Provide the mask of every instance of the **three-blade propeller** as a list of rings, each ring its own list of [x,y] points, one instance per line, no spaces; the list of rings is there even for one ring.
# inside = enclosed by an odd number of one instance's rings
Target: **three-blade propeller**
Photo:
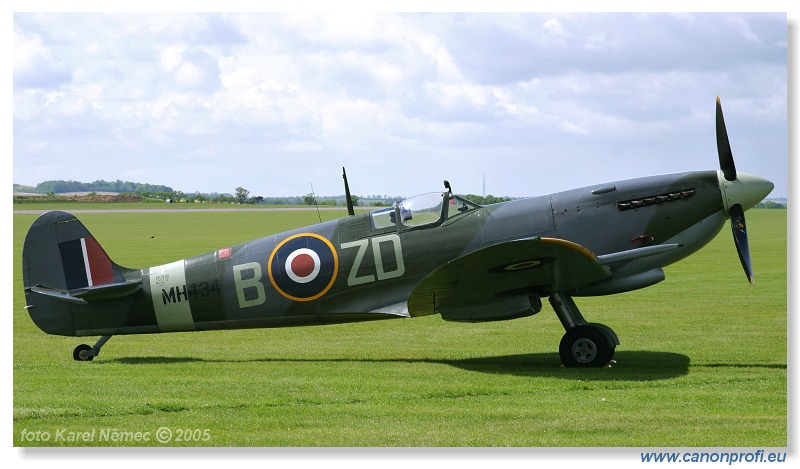
[[[729,206],[729,212],[732,231],[738,254],[743,268],[750,283],[754,283],[752,268],[750,257],[747,233],[743,206],[739,203]],[[725,124],[721,104],[718,96],[716,102],[716,136],[720,167],[724,176],[727,181],[736,181],[737,175],[730,144]]]

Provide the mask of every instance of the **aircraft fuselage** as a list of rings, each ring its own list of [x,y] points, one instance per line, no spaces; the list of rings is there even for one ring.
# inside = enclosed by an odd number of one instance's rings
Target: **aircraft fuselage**
[[[431,271],[453,259],[485,247],[512,240],[532,237],[559,238],[579,244],[599,255],[676,242],[682,248],[611,265],[613,277],[571,293],[577,295],[603,295],[644,287],[663,279],[661,268],[691,254],[711,240],[720,230],[727,216],[717,171],[705,171],[633,179],[479,207],[442,193],[443,202],[436,207],[436,195],[426,195],[432,204],[432,213],[414,212],[416,218],[429,217],[416,224],[403,219],[402,206],[382,210],[396,214],[395,221],[382,224],[374,211],[265,237],[163,265],[140,269],[123,269],[125,282],[141,282],[142,290],[132,295],[95,301],[90,305],[70,304],[73,327],[63,323],[58,333],[65,335],[102,335],[319,324],[409,316],[405,303],[412,288]],[[28,304],[56,301],[28,291]],[[528,291],[525,295],[548,296],[549,291]]]

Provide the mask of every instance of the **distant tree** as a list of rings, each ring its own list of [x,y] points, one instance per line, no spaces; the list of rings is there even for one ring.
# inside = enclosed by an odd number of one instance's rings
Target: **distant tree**
[[[228,194],[219,194],[217,195],[211,199],[211,202],[218,203],[231,203],[236,202],[236,199]]]
[[[314,205],[315,203],[315,197],[313,194],[309,193],[303,197],[303,201],[304,205]]]
[[[351,199],[353,204],[353,206],[358,206],[360,199],[360,197],[356,195],[351,195]]]
[[[148,191],[157,192],[172,192],[172,189],[166,186],[145,184],[117,180],[112,182],[101,180],[96,180],[90,183],[84,183],[76,181],[51,180],[37,184],[35,192],[41,193],[45,194],[49,192],[57,193],[72,192],[88,192],[93,191],[98,192],[102,191],[107,192],[132,193]]]
[[[509,197],[497,197],[492,195],[480,196],[473,194],[467,194],[462,197],[481,205],[486,205],[503,202],[511,200]]]
[[[249,199],[249,203],[254,204],[260,204],[264,203],[264,197],[262,196],[256,196]]]
[[[235,190],[235,196],[236,200],[239,204],[243,204],[247,202],[249,195],[249,191],[242,187],[237,187]]]
[[[776,209],[784,209],[788,208],[785,205],[771,201],[765,201],[756,205],[755,208]]]

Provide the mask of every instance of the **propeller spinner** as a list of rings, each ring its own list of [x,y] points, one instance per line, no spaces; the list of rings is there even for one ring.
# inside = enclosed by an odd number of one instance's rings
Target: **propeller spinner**
[[[750,283],[754,282],[748,242],[744,212],[758,203],[771,192],[774,187],[773,183],[765,179],[743,173],[737,173],[725,124],[719,97],[716,99],[716,137],[720,165],[719,180],[724,205],[731,222],[733,237],[742,266]]]

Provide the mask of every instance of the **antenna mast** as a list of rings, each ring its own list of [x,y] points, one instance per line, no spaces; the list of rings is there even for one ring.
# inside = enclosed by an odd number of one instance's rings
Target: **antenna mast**
[[[354,216],[354,211],[353,204],[350,192],[347,178],[345,169],[343,166],[343,175],[345,191],[347,209],[350,216]]]
[[[313,183],[310,183],[312,196],[314,201],[314,205],[315,205],[320,223],[322,222],[321,217],[320,211],[317,202],[316,197],[313,186]]]

